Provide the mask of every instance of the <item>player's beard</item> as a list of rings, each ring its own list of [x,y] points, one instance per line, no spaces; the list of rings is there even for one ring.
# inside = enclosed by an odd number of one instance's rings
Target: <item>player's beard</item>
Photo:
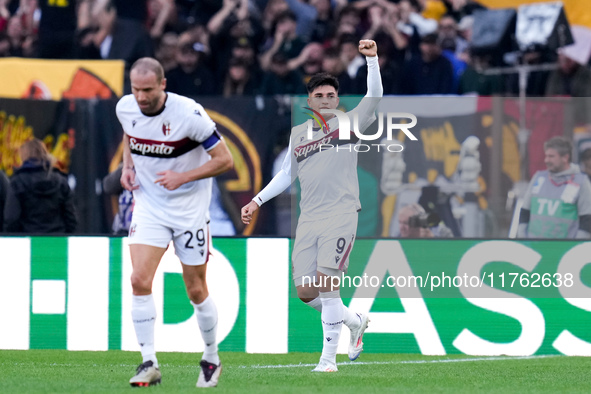
[[[160,111],[161,110],[161,106],[159,106],[159,101],[160,103],[161,96],[159,96],[150,101],[146,107],[140,107],[140,111],[145,115],[152,115]],[[165,101],[162,104],[163,107]]]

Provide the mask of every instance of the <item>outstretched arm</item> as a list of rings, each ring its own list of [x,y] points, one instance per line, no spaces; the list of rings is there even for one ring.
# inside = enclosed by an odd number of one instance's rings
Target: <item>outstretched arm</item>
[[[359,121],[360,131],[364,131],[376,118],[375,111],[380,100],[383,95],[383,89],[377,54],[377,46],[374,40],[361,40],[359,44],[359,53],[365,55],[368,69],[367,82],[367,93],[356,108],[352,112],[357,112],[359,115]]]

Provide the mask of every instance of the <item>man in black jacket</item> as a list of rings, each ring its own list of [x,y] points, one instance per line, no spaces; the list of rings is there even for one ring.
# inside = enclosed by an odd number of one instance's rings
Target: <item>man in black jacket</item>
[[[44,233],[73,233],[77,223],[73,201],[73,194],[69,186],[65,175],[53,167],[51,158],[42,141],[34,139],[23,144],[19,151],[24,165],[17,169],[11,179],[4,209],[4,230],[9,232]]]

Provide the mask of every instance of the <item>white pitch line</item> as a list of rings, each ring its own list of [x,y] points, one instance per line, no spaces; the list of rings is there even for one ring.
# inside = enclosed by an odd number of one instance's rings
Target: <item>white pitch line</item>
[[[536,356],[501,356],[481,357],[450,359],[422,360],[381,361],[369,361],[365,362],[361,361],[350,361],[337,363],[338,366],[359,365],[386,365],[409,364],[424,364],[447,363],[466,362],[489,361],[514,360],[521,360],[536,359],[558,357],[568,357],[563,355],[538,355]],[[299,367],[314,367],[318,364],[305,363],[298,364],[274,365],[252,365],[230,366],[224,368],[236,368],[243,369],[247,368],[254,369],[298,368]],[[98,367],[98,364],[82,363],[54,363],[42,363],[54,367],[86,367],[91,366]],[[0,362],[0,365],[27,366],[38,366],[41,364],[32,361],[28,362]],[[196,368],[192,365],[177,365],[169,363],[161,363],[160,365],[165,367],[186,368]],[[126,367],[136,367],[136,364],[114,364],[111,366]]]
[[[510,356],[488,357],[476,357],[472,358],[450,359],[424,360],[381,361],[353,362],[352,361],[337,363],[338,366],[357,365],[385,365],[408,364],[424,364],[447,363],[466,362],[489,361],[514,360],[524,360],[555,357],[565,357],[561,355],[540,355],[536,356]],[[281,368],[314,367],[318,364],[309,364],[299,363],[301,364],[273,365],[262,365],[240,366],[236,368],[268,369]]]

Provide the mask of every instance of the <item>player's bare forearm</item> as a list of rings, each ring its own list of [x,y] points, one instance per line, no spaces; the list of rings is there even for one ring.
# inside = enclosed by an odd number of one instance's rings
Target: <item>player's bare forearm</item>
[[[130,191],[137,190],[140,186],[135,184],[135,173],[133,161],[131,155],[131,151],[129,145],[129,139],[128,135],[124,133],[123,142],[123,166],[121,175],[120,182],[123,188]]]
[[[180,173],[168,170],[157,173],[160,177],[154,181],[159,184],[169,190],[174,190],[186,183],[198,180],[217,176],[233,168],[233,159],[227,146],[223,140],[208,152],[212,159],[199,167],[186,172]]]
[[[199,167],[186,173],[190,181],[192,181],[217,176],[233,168],[233,158],[225,142],[222,140],[217,145],[208,152],[212,159]]]
[[[134,166],[130,148],[129,143],[129,136],[125,133],[124,132],[123,139],[123,168],[133,168]]]

